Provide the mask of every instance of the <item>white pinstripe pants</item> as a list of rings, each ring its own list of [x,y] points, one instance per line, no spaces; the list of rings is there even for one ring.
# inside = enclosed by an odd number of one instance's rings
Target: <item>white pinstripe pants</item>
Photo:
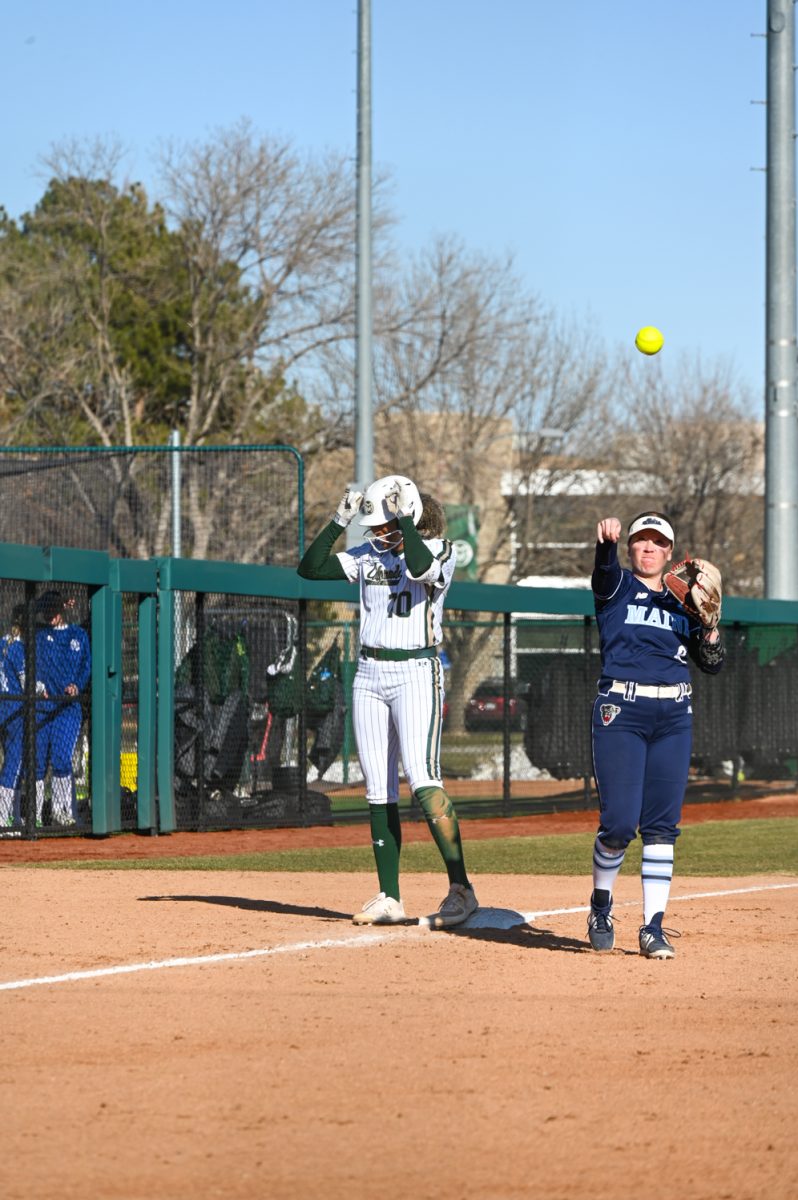
[[[440,747],[444,692],[444,676],[440,660],[436,657],[396,661],[385,661],[361,658],[353,685],[353,722],[360,763],[366,782],[366,798],[370,803],[381,804],[397,801],[399,792],[399,761],[400,755],[406,778],[412,791],[425,786],[441,786]]]

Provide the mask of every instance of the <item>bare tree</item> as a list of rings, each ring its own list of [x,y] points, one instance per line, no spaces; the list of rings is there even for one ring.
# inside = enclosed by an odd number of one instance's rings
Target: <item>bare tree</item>
[[[210,142],[165,150],[161,158],[162,195],[169,219],[177,234],[188,279],[190,306],[188,341],[192,367],[190,391],[182,421],[186,439],[198,445],[221,432],[232,440],[251,429],[263,401],[263,382],[278,384],[298,361],[351,328],[354,227],[354,189],[350,164],[343,159],[303,160],[288,143],[254,137],[247,123],[221,132]],[[232,412],[226,402],[231,388],[241,389],[240,402]],[[249,369],[241,380],[242,364]]]
[[[442,239],[414,263],[402,290],[382,328],[377,377],[378,408],[390,433],[378,450],[386,464],[399,452],[410,473],[442,492],[445,501],[473,506],[481,519],[478,578],[499,583],[522,577],[533,568],[531,545],[556,535],[543,527],[545,512],[537,503],[539,495],[561,491],[573,472],[576,453],[591,445],[609,400],[613,376],[601,347],[573,322],[561,322],[518,278],[511,258],[495,259],[469,252],[459,243]]]
[[[319,160],[299,155],[289,143],[254,136],[248,123],[218,133],[210,142],[165,150],[161,159],[164,204],[179,241],[188,283],[190,306],[187,340],[191,368],[189,393],[181,419],[185,439],[196,445],[210,441],[239,442],[263,430],[274,440],[286,440],[289,432],[307,455],[327,450],[351,436],[351,407],[330,421],[330,406],[285,406],[286,381],[293,377],[309,395],[319,394],[314,385],[322,372],[323,354],[353,335],[354,301],[355,189],[351,161],[331,155]],[[205,553],[199,515],[209,529],[215,505],[223,499],[228,481],[220,478],[215,497],[206,496],[198,479],[188,479],[189,514],[198,531],[194,553]],[[379,202],[379,181],[374,221],[378,232],[388,220]]]
[[[569,452],[589,446],[610,396],[612,375],[601,347],[577,325],[560,322],[520,281],[510,257],[497,259],[470,251],[457,239],[441,238],[409,263],[403,276],[379,279],[375,295],[374,389],[377,473],[401,468],[447,502],[475,506],[481,517],[479,578],[503,582],[527,573],[527,543],[538,516],[527,480],[547,461],[551,489],[573,469]],[[336,380],[351,379],[351,346],[340,347],[328,377],[333,388]],[[550,456],[553,448],[563,457],[561,467]]]
[[[469,251],[457,240],[442,237],[414,259],[397,279],[381,277],[376,291],[374,365],[376,474],[400,469],[445,502],[475,506],[481,518],[478,578],[504,582],[525,572],[528,529],[537,516],[526,480],[550,457],[550,430],[555,427],[563,453],[599,424],[598,411],[608,392],[606,360],[583,332],[563,325],[520,283],[511,258],[498,259]],[[446,640],[452,661],[450,685],[453,694],[465,695],[497,635],[490,622],[450,625]],[[329,377],[350,378],[349,347],[339,347]],[[571,465],[552,471],[553,484]],[[460,721],[462,709],[454,708],[450,721]]]
[[[613,448],[613,459],[639,480],[640,498],[672,515],[677,535],[677,556],[688,552],[713,560],[722,569],[726,587],[740,594],[762,594],[764,515],[763,504],[763,426],[750,418],[751,398],[736,383],[729,369],[720,364],[707,368],[698,361],[683,361],[672,379],[659,369],[631,372],[617,414],[617,428]]]
[[[578,494],[585,467],[596,462],[617,381],[617,370],[594,335],[575,321],[563,321],[550,314],[536,345],[528,389],[514,415],[518,434],[517,460],[505,486],[512,543],[510,562],[512,579],[521,579],[531,575],[567,575],[579,573],[581,532],[573,528],[574,493]]]
[[[47,194],[22,231],[6,224],[2,249],[5,286],[0,283],[0,367],[10,431],[58,444],[88,442],[107,446],[164,440],[167,430],[176,425],[189,445],[290,442],[312,453],[336,438],[327,416],[304,401],[297,381],[318,376],[321,350],[352,334],[355,191],[349,162],[330,157],[320,161],[300,157],[288,144],[255,137],[247,125],[219,132],[209,143],[165,149],[162,158],[163,205],[149,206],[141,187],[115,184],[122,155],[116,146],[69,144],[56,149],[47,164],[52,180]],[[219,454],[215,481],[187,461],[184,513],[192,532],[186,540],[195,556],[207,556],[231,491],[242,486],[231,460]],[[230,555],[245,557],[269,544],[265,527],[276,518],[297,520],[296,489],[290,495],[272,495],[265,508],[252,493],[240,498],[252,532],[243,546],[228,545]],[[112,531],[121,553],[159,553],[150,533],[130,542],[131,520],[122,539],[118,521]],[[111,465],[120,496],[133,481],[123,457]],[[154,334],[147,345],[128,345],[149,322]]]

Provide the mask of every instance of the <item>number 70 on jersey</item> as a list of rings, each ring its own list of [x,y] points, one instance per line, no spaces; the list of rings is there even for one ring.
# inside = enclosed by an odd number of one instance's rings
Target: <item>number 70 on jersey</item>
[[[405,590],[400,592],[391,592],[388,601],[388,617],[409,617],[411,608],[411,594],[409,590]]]

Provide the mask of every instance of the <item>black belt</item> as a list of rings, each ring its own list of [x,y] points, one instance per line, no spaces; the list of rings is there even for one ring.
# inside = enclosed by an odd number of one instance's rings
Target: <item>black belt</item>
[[[436,646],[414,649],[404,649],[374,648],[361,646],[360,653],[362,657],[386,661],[403,661],[422,658],[430,658],[437,657],[437,650]]]

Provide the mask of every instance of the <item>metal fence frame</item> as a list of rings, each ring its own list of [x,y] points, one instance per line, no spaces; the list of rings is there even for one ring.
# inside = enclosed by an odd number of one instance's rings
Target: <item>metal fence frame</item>
[[[307,630],[309,602],[330,601],[351,605],[357,601],[357,591],[347,582],[308,582],[288,568],[177,559],[129,560],[112,558],[103,552],[0,544],[0,578],[29,582],[31,601],[35,583],[55,581],[83,584],[89,587],[93,670],[91,688],[91,834],[101,837],[122,830],[120,803],[120,756],[122,717],[122,593],[135,595],[138,608],[137,654],[138,662],[138,764],[136,828],[141,833],[169,833],[175,830],[174,751],[175,631],[176,598],[182,593],[219,593],[295,603],[299,617],[299,671],[303,681],[308,675]],[[495,613],[501,622],[505,709],[501,795],[491,811],[508,816],[511,810],[509,701],[512,654],[517,617],[564,616],[584,624],[585,647],[590,646],[594,619],[592,594],[584,589],[538,589],[499,585],[455,583],[447,596],[448,609],[474,613]],[[798,626],[798,602],[728,598],[724,603],[724,624],[734,629],[747,625]],[[307,808],[307,727],[304,698],[299,711],[298,820],[290,823],[311,824],[314,816]],[[30,818],[32,801],[28,777],[25,810]],[[22,836],[38,836],[29,819]],[[590,797],[590,777],[585,778],[585,797]]]

